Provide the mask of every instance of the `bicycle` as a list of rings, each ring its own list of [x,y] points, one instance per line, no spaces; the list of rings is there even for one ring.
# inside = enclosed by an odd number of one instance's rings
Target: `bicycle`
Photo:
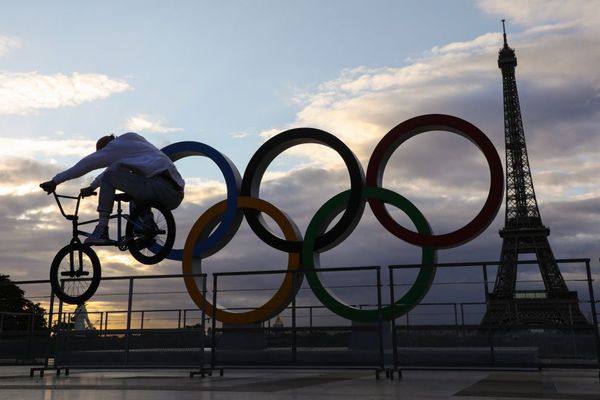
[[[91,233],[80,230],[80,226],[98,222],[98,219],[88,220],[80,222],[78,217],[80,202],[82,198],[81,194],[76,197],[64,195],[60,195],[53,191],[54,197],[63,216],[72,223],[72,238],[69,244],[60,249],[52,261],[50,272],[50,282],[54,293],[63,302],[71,304],[81,304],[90,299],[96,291],[99,285],[101,276],[101,268],[99,258],[91,246],[114,246],[123,251],[129,251],[136,260],[147,265],[155,264],[163,260],[169,253],[173,246],[175,238],[175,223],[172,213],[168,210],[152,204],[136,204],[130,215],[123,213],[122,202],[128,202],[133,199],[123,192],[114,196],[117,204],[117,212],[110,215],[109,219],[117,219],[117,240],[111,240],[105,244],[86,244],[81,242],[79,235],[89,237]],[[74,214],[66,214],[61,203],[61,199],[67,199],[76,200],[75,210]],[[123,220],[126,220],[125,233],[123,236]]]

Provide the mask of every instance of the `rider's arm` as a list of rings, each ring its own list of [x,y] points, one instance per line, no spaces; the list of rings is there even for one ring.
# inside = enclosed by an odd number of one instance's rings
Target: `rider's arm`
[[[102,172],[102,173],[95,177],[95,178],[91,183],[89,186],[90,188],[94,190],[96,189],[100,186],[104,172]]]
[[[57,184],[80,177],[94,170],[107,167],[122,157],[122,155],[117,151],[112,151],[108,146],[87,156],[82,159],[72,167],[56,175],[52,180]]]

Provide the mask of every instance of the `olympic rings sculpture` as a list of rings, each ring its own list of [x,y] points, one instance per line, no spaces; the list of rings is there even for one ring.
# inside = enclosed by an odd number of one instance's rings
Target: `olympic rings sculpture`
[[[230,324],[246,324],[260,322],[274,317],[288,306],[299,289],[305,274],[309,285],[316,297],[331,311],[345,318],[360,322],[376,322],[379,318],[379,311],[358,309],[336,298],[322,283],[319,273],[319,254],[335,247],[350,235],[359,222],[367,202],[380,224],[395,236],[422,249],[422,266],[415,281],[403,297],[382,309],[384,319],[392,319],[404,314],[417,305],[427,293],[434,279],[437,250],[461,245],[475,238],[493,221],[503,200],[504,184],[503,168],[498,154],[489,138],[475,126],[457,117],[440,114],[429,114],[415,117],[400,123],[384,136],[375,148],[368,163],[366,176],[358,159],[342,141],[328,132],[312,128],[298,128],[285,131],[266,141],[253,155],[242,178],[234,165],[227,157],[208,145],[196,142],[179,142],[161,149],[175,161],[188,156],[205,156],[214,161],[224,175],[228,197],[210,208],[199,217],[190,230],[183,249],[173,249],[167,258],[181,261],[185,284],[191,298],[199,308],[210,315],[214,312],[217,320]],[[457,134],[471,141],[484,154],[490,173],[490,184],[487,198],[482,208],[474,218],[463,227],[452,232],[435,235],[421,212],[403,196],[382,187],[383,174],[389,158],[400,145],[410,138],[428,131],[446,131]],[[232,312],[211,304],[203,295],[196,280],[189,275],[201,272],[201,260],[219,252],[235,236],[244,216],[253,232],[267,244],[288,254],[287,272],[279,288],[271,299],[261,306],[248,312]],[[329,147],[340,155],[350,174],[350,188],[327,201],[313,216],[303,237],[295,223],[282,211],[259,197],[260,182],[270,162],[282,152],[294,146],[313,142]],[[384,204],[395,206],[405,212],[417,229],[417,233],[405,228],[392,219]],[[283,238],[279,237],[265,225],[262,212],[271,217],[283,232]],[[341,213],[335,224],[328,230],[329,225]]]

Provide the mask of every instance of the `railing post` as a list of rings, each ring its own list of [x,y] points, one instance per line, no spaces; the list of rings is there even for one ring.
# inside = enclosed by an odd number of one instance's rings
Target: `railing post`
[[[487,264],[482,264],[483,278],[484,288],[484,292],[486,303],[486,307],[490,305],[488,303],[489,299],[489,292],[488,281]]]
[[[458,318],[458,310],[457,303],[455,303],[453,304],[454,310],[454,316],[456,332],[456,337],[457,343],[456,341],[457,345],[459,340],[460,340],[461,332],[459,325]]]
[[[296,294],[295,289],[297,280],[296,271],[292,271],[292,291],[291,289],[292,296],[292,363],[296,363],[297,359],[297,343],[296,320]]]
[[[51,288],[50,295],[49,307],[48,320],[48,327],[49,331],[51,331],[54,313],[53,314],[54,302],[54,294],[52,289]],[[1,323],[0,325],[0,331],[2,330]]]
[[[396,368],[398,367],[398,359],[396,329],[396,320],[392,315],[391,321],[392,337],[393,367]],[[390,296],[390,305],[393,315],[393,311],[395,306],[394,276],[394,269],[392,266],[388,266],[389,274]]]
[[[484,287],[486,306],[489,310],[489,292],[488,281],[487,264],[482,264]],[[490,348],[490,355],[492,363],[495,363],[495,352],[493,336],[494,333],[493,328],[490,327],[488,333],[488,341]]]
[[[72,329],[71,322],[73,317],[72,317],[71,313],[68,313],[66,314],[67,318],[67,326],[66,333],[65,337],[64,344],[65,349],[69,349],[69,342],[72,331]]]
[[[598,325],[598,320],[597,316],[596,303],[594,294],[593,283],[592,285],[593,280],[591,272],[590,264],[590,260],[588,258],[585,263],[586,265],[586,271],[588,287],[590,303],[592,312],[592,319],[594,326],[594,332],[596,339],[596,354],[597,358],[598,368],[600,368],[600,328]]]
[[[201,327],[202,331],[201,356],[201,365],[202,377],[204,370],[205,349],[206,343],[206,318],[205,309],[201,309]],[[206,298],[207,287],[206,282],[207,276],[203,274],[202,279],[202,296],[205,300]]]
[[[144,328],[145,311],[143,309],[141,312],[141,317],[140,330],[143,330]]]
[[[453,304],[454,312],[454,318],[455,326],[458,326],[458,312],[457,303],[455,303]]]
[[[211,369],[215,369],[216,345],[216,320],[217,298],[217,281],[218,275],[213,273],[213,282],[212,311],[211,316],[212,320],[211,322],[212,330],[211,335],[212,333],[211,344]]]
[[[177,329],[181,329],[182,313],[180,308],[178,311],[178,324]]]
[[[32,346],[33,336],[34,328],[33,330],[34,324],[34,316],[35,315],[32,314],[28,315],[28,349],[29,357],[32,361],[33,359],[33,355]]]
[[[57,326],[55,338],[55,345],[54,364],[56,367],[57,361],[60,361],[60,357],[61,335],[61,326],[63,322],[63,301],[59,298],[59,305],[57,322]],[[64,281],[61,281],[61,291],[65,292],[64,291]]]
[[[60,326],[63,321],[63,312],[62,314],[63,308],[63,301],[59,299],[58,321],[57,330],[57,335],[60,329]],[[61,290],[64,290],[64,281],[61,281]]]
[[[126,337],[125,360],[126,364],[129,360],[130,340],[131,321],[132,307],[133,300],[133,296],[134,278],[130,276],[129,281],[129,290],[128,301],[127,318]]]
[[[382,307],[381,280],[380,266],[377,266],[376,271],[376,278],[377,296],[378,318],[379,348],[380,362],[380,366],[381,370],[385,370],[384,341],[384,335],[383,328],[384,330]]]
[[[571,337],[571,341],[573,352],[573,356],[576,356],[578,352],[576,334],[576,328],[574,324],[573,317],[572,303],[567,304],[568,308],[570,333]],[[579,306],[578,302],[577,304],[576,302],[577,306]]]

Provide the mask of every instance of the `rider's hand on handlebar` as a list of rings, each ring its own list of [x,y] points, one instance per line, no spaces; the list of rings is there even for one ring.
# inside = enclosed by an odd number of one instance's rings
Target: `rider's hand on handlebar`
[[[56,188],[57,184],[52,180],[41,183],[39,186],[48,194],[50,194],[54,192]]]
[[[83,198],[88,197],[94,195],[96,195],[95,189],[90,186],[80,189],[80,196]]]

